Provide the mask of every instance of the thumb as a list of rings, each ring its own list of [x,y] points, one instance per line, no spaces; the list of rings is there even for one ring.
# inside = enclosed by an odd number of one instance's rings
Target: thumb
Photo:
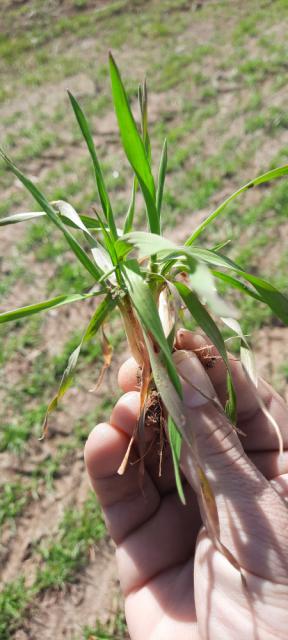
[[[218,404],[212,383],[195,354],[187,351],[178,351],[173,356],[179,374],[182,379],[184,401],[186,408],[187,421],[192,437],[194,452],[211,488],[216,504],[219,522],[219,537],[221,542],[233,555],[243,569],[267,579],[276,579],[283,584],[288,584],[288,542],[286,533],[288,522],[288,510],[283,500],[246,455],[235,430]],[[184,443],[181,466],[189,482],[197,489],[197,478],[195,472],[195,458],[191,447]]]

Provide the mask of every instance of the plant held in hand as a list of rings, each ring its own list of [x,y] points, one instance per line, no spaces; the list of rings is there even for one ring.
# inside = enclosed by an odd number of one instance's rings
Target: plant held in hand
[[[137,437],[142,472],[145,459],[144,429],[153,427],[160,444],[165,436],[171,446],[177,488],[181,500],[185,501],[179,468],[182,438],[192,450],[199,487],[199,496],[207,527],[216,544],[234,564],[236,563],[228,550],[220,543],[217,526],[217,510],[205,471],[199,463],[191,425],[182,399],[183,359],[188,358],[187,353],[176,349],[175,338],[178,321],[184,312],[189,313],[217,349],[218,355],[211,355],[210,348],[196,354],[205,365],[213,367],[213,358],[221,356],[227,368],[227,402],[224,410],[216,397],[213,389],[202,384],[201,379],[189,382],[197,392],[210,398],[221,413],[223,410],[234,425],[236,420],[236,397],[224,340],[215,318],[227,325],[240,340],[240,356],[245,371],[255,389],[260,406],[272,422],[278,436],[280,451],[282,447],[281,433],[257,393],[257,378],[251,350],[238,321],[235,309],[218,295],[215,282],[219,279],[259,302],[267,304],[283,323],[288,324],[288,299],[269,283],[257,276],[248,273],[221,253],[221,246],[209,250],[197,244],[198,239],[207,226],[218,216],[233,199],[248,189],[288,174],[288,165],[267,172],[244,185],[228,198],[197,227],[183,245],[179,246],[161,234],[161,211],[167,164],[167,146],[164,142],[156,184],[151,167],[151,150],[147,124],[147,93],[145,84],[139,88],[139,101],[141,117],[141,133],[138,131],[116,63],[110,54],[110,70],[113,99],[123,147],[134,174],[131,198],[122,229],[117,226],[87,119],[75,97],[69,93],[71,104],[91,156],[102,212],[95,211],[95,217],[80,215],[65,201],[49,202],[37,186],[19,170],[2,150],[1,155],[8,166],[33,196],[42,209],[37,212],[16,214],[0,219],[0,226],[46,216],[64,235],[76,257],[96,281],[89,293],[64,293],[52,299],[0,314],[0,323],[12,321],[49,309],[88,298],[101,296],[101,300],[84,332],[80,343],[70,356],[57,393],[48,406],[44,427],[45,432],[49,415],[57,406],[71,383],[82,346],[96,334],[117,306],[122,317],[130,349],[141,370],[140,385],[140,413],[137,428],[119,471],[123,473],[129,457],[130,446]],[[148,231],[133,231],[136,191],[141,190],[146,208]],[[104,370],[110,365],[111,349],[103,331]],[[75,236],[75,229],[83,234],[84,248]]]

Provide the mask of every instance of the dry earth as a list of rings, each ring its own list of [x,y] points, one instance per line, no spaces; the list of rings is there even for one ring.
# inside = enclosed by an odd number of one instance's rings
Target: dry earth
[[[23,624],[13,637],[18,640],[79,639],[84,622],[93,625],[96,618],[109,626],[109,620],[119,606],[119,590],[111,543],[107,540],[91,551],[91,558],[86,570],[77,575],[75,584],[70,585],[62,592],[49,591],[35,601]],[[88,487],[80,448],[61,469],[60,477],[55,479],[53,493],[40,484],[39,495],[32,500],[22,516],[18,517],[16,532],[9,527],[4,529],[1,546],[1,578],[4,583],[17,577],[21,570],[31,583],[35,572],[31,550],[31,543],[53,534],[66,506],[83,504]],[[116,371],[125,354],[117,355],[113,370],[104,389],[95,396],[88,393],[92,381],[84,375],[80,387],[73,387],[66,396],[65,410],[52,419],[49,439],[45,442],[30,441],[23,458],[7,452],[0,455],[1,479],[10,480],[17,476],[28,477],[37,462],[55,454],[59,446],[70,434],[76,419],[92,409],[100,401],[103,394],[114,394],[116,386]],[[278,385],[288,402],[288,395],[283,382],[279,377],[279,366],[288,360],[288,329],[278,326],[264,326],[254,338],[259,372],[272,381],[278,380]],[[48,313],[43,323],[41,349],[52,356],[59,352],[67,336],[67,324],[71,333],[85,324],[91,313],[91,303],[69,309],[64,308]],[[48,114],[62,103],[67,83],[67,79],[54,83],[49,83],[40,87],[23,89],[21,95],[8,100],[1,105],[1,118],[14,114],[20,109],[29,123],[30,113],[41,105],[41,113]],[[54,263],[36,261],[32,256],[25,256],[23,264],[31,276],[25,286],[16,283],[1,304],[2,309],[23,305],[28,299],[35,300],[39,297],[36,277],[45,282],[54,274]],[[241,90],[241,101],[245,100],[245,88],[239,88],[235,72],[230,69],[213,76],[213,82],[218,92],[218,104],[222,119],[235,107]],[[241,179],[245,179],[263,167],[263,156],[267,166],[280,147],[288,143],[288,131],[281,131],[271,140],[265,139],[246,171],[242,171]],[[151,93],[151,119],[156,123],[159,113],[173,114],[174,125],[181,116],[182,96],[171,89],[166,93]],[[21,239],[24,230],[20,225],[4,228],[0,235],[0,251],[3,273],[7,272],[18,257],[15,241]],[[30,369],[37,352],[32,351],[30,355],[18,353],[6,364],[2,374],[17,389],[18,382]],[[188,41],[197,44],[207,43],[214,32],[215,25],[212,17],[196,28],[192,22],[179,40],[184,48]],[[55,148],[43,152],[41,159],[29,160],[29,172],[39,180],[43,179],[56,160],[60,162],[64,152]],[[98,122],[96,142],[100,144],[105,140],[112,156],[117,143],[115,119],[109,111]],[[286,223],[269,254],[264,256],[259,268],[268,273],[276,258],[287,247],[288,227]],[[90,77],[82,72],[69,77],[69,88],[82,98],[94,94],[95,88]],[[203,156],[207,157],[220,146],[220,139],[214,131],[214,120],[212,115],[204,124],[205,130]],[[203,220],[213,205],[231,192],[231,182],[210,199],[208,207],[193,214],[193,226]],[[287,103],[286,87],[271,94],[268,79],[265,85],[270,105]],[[225,133],[227,139],[234,135],[241,137],[244,131],[244,116],[240,114]],[[190,217],[183,220],[173,235],[173,239],[183,240],[191,228]],[[69,3],[50,2],[57,15],[74,12]],[[127,45],[119,53],[120,63],[129,69],[131,53]],[[69,156],[76,142],[64,131],[62,137],[66,152]],[[145,57],[136,52],[133,62],[133,76],[145,63]],[[88,54],[93,46],[93,39],[88,37],[80,42],[81,49]],[[214,60],[206,58],[205,75],[214,74]],[[3,197],[8,198],[20,185],[16,182],[4,190]],[[3,5],[6,11],[22,3],[5,1]],[[235,23],[235,15],[226,20],[227,30]],[[70,36],[69,44],[77,50],[79,42]],[[285,25],[278,24],[278,33],[283,37]],[[257,45],[252,37],[250,46],[257,50]],[[198,99],[192,87],[190,99]],[[0,123],[0,138],[6,127]],[[222,56],[229,57],[229,46]],[[253,196],[256,205],[259,193]],[[237,176],[232,179],[238,184]],[[119,195],[126,194],[125,188]],[[246,243],[246,235],[241,242]]]

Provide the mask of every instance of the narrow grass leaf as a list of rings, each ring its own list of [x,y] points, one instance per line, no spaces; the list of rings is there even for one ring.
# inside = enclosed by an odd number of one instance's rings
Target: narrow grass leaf
[[[243,332],[241,326],[238,321],[233,318],[226,317],[222,317],[223,323],[231,329],[235,335],[239,336],[241,341],[240,346],[240,359],[244,369],[250,380],[257,388],[258,380],[255,358],[252,349],[251,349],[246,337]]]
[[[274,429],[279,443],[279,452],[282,456],[284,449],[284,444],[281,429],[278,423],[267,407],[258,390],[258,379],[255,359],[254,355],[246,338],[242,331],[240,324],[232,318],[222,318],[222,320],[235,334],[240,336],[241,340],[240,357],[244,372],[246,375],[250,384],[250,390],[253,394],[260,408]]]
[[[21,222],[28,221],[47,216],[46,211],[40,211],[38,212],[26,212],[14,214],[0,219],[0,227]],[[86,229],[98,231],[101,230],[101,226],[95,219],[90,216],[80,214],[79,217],[84,225],[85,225]],[[70,218],[64,215],[59,211],[61,218],[64,223],[70,227],[75,228],[79,228],[78,224],[74,223]],[[121,232],[118,228],[118,234],[121,234]],[[105,227],[109,232],[109,227]]]
[[[102,339],[101,344],[103,359],[103,364],[100,371],[96,384],[90,390],[90,392],[96,392],[100,388],[107,370],[111,365],[113,353],[113,349],[112,345],[106,335],[102,324]]]
[[[109,229],[106,228],[99,214],[96,210],[94,210],[96,216],[98,220],[98,223],[103,235],[103,243],[104,243],[108,253],[109,253],[111,260],[114,265],[117,264],[117,255],[114,246],[114,242],[109,233]]]
[[[267,303],[274,312],[282,319],[285,324],[288,324],[288,298],[269,283],[262,279],[247,272],[228,258],[209,250],[191,247],[191,254],[197,258],[207,262],[210,264],[215,265],[234,270],[238,275],[252,284],[260,295],[262,300]]]
[[[276,315],[282,320],[284,324],[288,325],[288,298],[271,284],[259,277],[248,273],[228,258],[209,250],[191,247],[191,255],[210,264],[234,270],[240,277],[252,284],[260,296],[262,301],[266,303]]]
[[[141,116],[142,134],[145,149],[149,164],[151,165],[151,148],[150,139],[148,131],[148,96],[146,78],[143,83],[143,86],[139,85],[138,90],[138,99],[140,107]]]
[[[238,311],[230,304],[223,300],[218,293],[213,275],[211,271],[205,263],[199,262],[196,267],[193,273],[188,276],[193,289],[197,294],[210,308],[218,316],[224,316],[238,317]]]
[[[166,262],[162,270],[164,276],[173,265],[175,258],[181,255],[189,255],[195,259],[202,261],[214,266],[222,267],[226,269],[234,270],[239,276],[253,285],[260,297],[254,296],[255,297],[268,305],[275,314],[286,324],[288,324],[288,298],[282,293],[269,283],[261,278],[248,273],[233,261],[228,258],[213,251],[192,246],[193,247],[180,247],[171,252],[163,258],[159,258],[162,262]],[[236,286],[237,281],[234,281],[234,286]],[[242,288],[240,284],[237,288]]]
[[[192,246],[188,247],[179,248],[175,251],[175,255],[180,254],[182,249],[182,253],[184,256],[186,252],[197,260],[200,260],[209,264],[216,266],[237,270],[243,272],[242,268],[230,259],[212,250],[206,249],[199,247]],[[173,255],[170,256],[173,257]]]
[[[92,161],[99,195],[103,211],[108,223],[114,241],[117,237],[117,232],[114,218],[112,208],[107,190],[104,181],[99,161],[97,155],[91,132],[87,119],[83,111],[75,97],[68,91],[69,98],[76,118],[88,148]]]
[[[23,174],[6,155],[1,149],[0,154],[10,169],[17,177],[40,205],[47,215],[52,221],[63,233],[72,250],[78,259],[83,265],[97,281],[103,273],[97,268],[78,242],[66,227],[61,218],[55,211],[41,191],[32,183],[32,181]]]
[[[257,291],[261,296],[262,300],[268,305],[275,314],[277,316],[281,319],[284,324],[288,325],[288,298],[273,286],[269,283],[261,278],[244,272],[238,272],[242,277],[253,285]]]
[[[143,132],[143,139],[146,152],[149,164],[151,165],[152,159],[150,138],[148,130],[148,95],[146,79],[145,78],[143,85],[143,120],[142,124]]]
[[[51,203],[54,208],[59,212],[61,216],[69,220],[74,225],[72,226],[79,229],[82,231],[95,241],[91,233],[86,226],[81,218],[72,205],[65,201],[62,200],[52,201]]]
[[[175,250],[176,246],[173,242],[160,235],[156,234],[139,231],[140,232],[133,232],[125,234],[116,242],[116,249],[118,257],[126,255],[135,248],[137,248],[139,253],[139,258],[147,257],[160,253],[166,252],[170,253],[171,251]]]
[[[155,186],[144,144],[138,131],[121,78],[118,68],[111,53],[110,52],[109,57],[113,100],[123,146],[126,155],[138,179],[144,198],[146,205],[149,224],[151,232],[158,234],[160,231],[160,226],[158,212],[156,206],[156,201]]]
[[[79,218],[80,217],[82,221],[88,229],[92,230],[99,231],[101,230],[101,226],[99,224],[95,219],[90,216],[80,214]],[[71,221],[68,221],[66,217],[62,216],[66,224],[70,223],[70,226],[74,227],[74,225]],[[109,227],[105,226],[105,230],[109,231]]]
[[[18,320],[25,317],[36,314],[42,311],[47,310],[82,300],[103,294],[104,290],[99,290],[101,291],[82,294],[60,295],[49,300],[42,301],[42,302],[30,305],[6,312],[0,314],[0,324],[12,321]]]
[[[44,216],[47,214],[46,213],[42,211],[40,212],[26,212],[14,214],[12,214],[3,218],[0,218],[0,226],[5,226],[10,224],[14,224],[19,222],[23,222],[23,221],[36,219]]]
[[[241,187],[230,196],[213,212],[199,225],[193,233],[188,239],[185,244],[190,245],[194,242],[209,224],[225,209],[227,205],[231,202],[239,195],[247,190],[263,183],[268,182],[288,174],[288,165],[284,165],[284,166],[271,170],[252,180],[248,182],[248,183]]]
[[[86,227],[83,221],[73,207],[68,202],[62,201],[58,201],[52,202],[53,206],[58,210],[60,214],[71,221],[75,227],[81,230],[84,234],[86,240],[89,243],[94,260],[97,266],[103,274],[109,272],[114,268],[109,255],[98,241]],[[99,225],[105,237],[107,235],[110,243],[110,236],[99,218]],[[113,248],[113,250],[113,256],[115,253]]]
[[[231,239],[226,239],[228,240],[223,240],[223,241],[218,243],[212,247],[212,250],[215,251],[219,251],[223,249],[223,248],[231,243]]]
[[[161,220],[161,211],[163,196],[165,180],[166,176],[168,155],[167,154],[167,139],[165,139],[164,142],[160,161],[158,178],[158,182],[156,198],[156,205],[159,217]]]
[[[191,315],[202,329],[215,346],[223,359],[227,369],[228,383],[228,396],[227,412],[232,422],[235,423],[236,413],[236,396],[233,384],[228,357],[224,340],[221,333],[213,319],[199,300],[196,294],[189,289],[185,284],[175,281],[174,284]]]
[[[67,366],[63,374],[60,385],[56,394],[47,407],[43,428],[43,435],[46,435],[48,420],[50,413],[56,409],[60,400],[61,400],[71,385],[74,373],[82,347],[89,340],[96,334],[98,330],[116,306],[117,302],[108,294],[104,300],[99,305],[93,315],[82,338],[80,343],[72,353],[69,358]]]
[[[228,398],[225,405],[225,412],[227,416],[230,420],[233,425],[235,425],[237,421],[237,398],[236,393],[231,374],[230,369],[227,371],[226,384],[228,394]]]
[[[176,486],[180,500],[185,506],[186,501],[182,483],[180,468],[180,460],[182,444],[182,437],[175,424],[171,416],[169,414],[168,419],[168,435],[172,456],[174,471]]]
[[[50,413],[56,409],[60,400],[61,400],[72,383],[73,375],[80,354],[82,343],[80,343],[77,347],[71,354],[69,358],[67,366],[63,374],[59,388],[57,393],[47,407],[47,411],[45,416],[43,430],[43,434],[46,435],[47,421]]]
[[[133,225],[135,210],[136,194],[138,186],[138,181],[136,177],[137,176],[134,176],[133,183],[132,192],[128,210],[127,213],[124,223],[123,231],[125,235],[126,234],[128,233],[132,230],[133,226]]]
[[[102,232],[103,243],[107,250],[106,252],[102,246],[94,247],[92,249],[92,254],[97,264],[103,269],[107,277],[103,276],[104,281],[106,278],[114,285],[118,283],[121,287],[122,281],[121,274],[118,265],[118,258],[115,247],[115,243],[110,235],[101,218],[97,211],[95,210],[96,215]]]
[[[225,282],[231,286],[239,290],[243,293],[261,302],[263,302],[262,298],[257,292],[253,290],[243,283],[232,276],[218,271],[214,269],[213,268],[212,272],[215,277]]]
[[[82,339],[82,344],[83,344],[92,338],[96,334],[98,330],[104,322],[109,316],[111,314],[117,303],[117,300],[113,298],[109,293],[105,298],[100,304],[97,308],[92,317],[90,321]]]
[[[182,392],[180,381],[173,361],[169,346],[164,334],[157,307],[150,289],[147,283],[143,280],[142,276],[135,272],[133,269],[125,267],[123,270],[124,279],[133,305],[142,323],[149,335],[152,335],[156,343],[161,350],[171,379],[178,393],[181,394]]]

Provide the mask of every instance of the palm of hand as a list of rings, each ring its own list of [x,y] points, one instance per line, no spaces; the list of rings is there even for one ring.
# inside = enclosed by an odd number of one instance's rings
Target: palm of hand
[[[239,417],[242,429],[247,434],[245,449],[262,474],[242,454],[241,446],[229,432],[230,427],[216,424],[211,406],[190,416],[199,423],[199,447],[214,473],[215,481],[213,489],[220,518],[221,539],[244,569],[248,590],[243,589],[239,573],[215,546],[202,526],[196,495],[188,482],[184,485],[188,506],[182,507],[176,492],[171,459],[167,448],[164,452],[161,477],[159,477],[159,455],[152,446],[145,459],[145,471],[142,491],[139,484],[138,464],[130,465],[121,478],[116,473],[127,447],[127,443],[137,421],[139,396],[135,390],[135,365],[129,361],[123,366],[119,376],[120,384],[126,393],[117,404],[111,416],[111,424],[98,425],[89,438],[86,448],[86,461],[92,482],[102,504],[109,530],[116,544],[121,585],[124,592],[127,621],[132,640],[237,640],[242,637],[265,640],[286,638],[288,583],[288,546],[283,535],[283,527],[288,524],[288,513],[282,500],[264,477],[274,479],[272,485],[288,496],[288,457],[279,462],[277,439],[273,430],[257,406],[238,364],[233,363],[235,385],[239,393]],[[283,401],[266,385],[262,386],[263,397],[280,424],[285,425],[288,413]],[[225,374],[220,361],[210,374],[219,398],[223,395]],[[193,483],[189,461],[189,451],[184,451],[183,464],[186,478]],[[197,338],[184,334],[181,347],[192,348]],[[209,434],[202,435],[208,424],[214,425]]]

